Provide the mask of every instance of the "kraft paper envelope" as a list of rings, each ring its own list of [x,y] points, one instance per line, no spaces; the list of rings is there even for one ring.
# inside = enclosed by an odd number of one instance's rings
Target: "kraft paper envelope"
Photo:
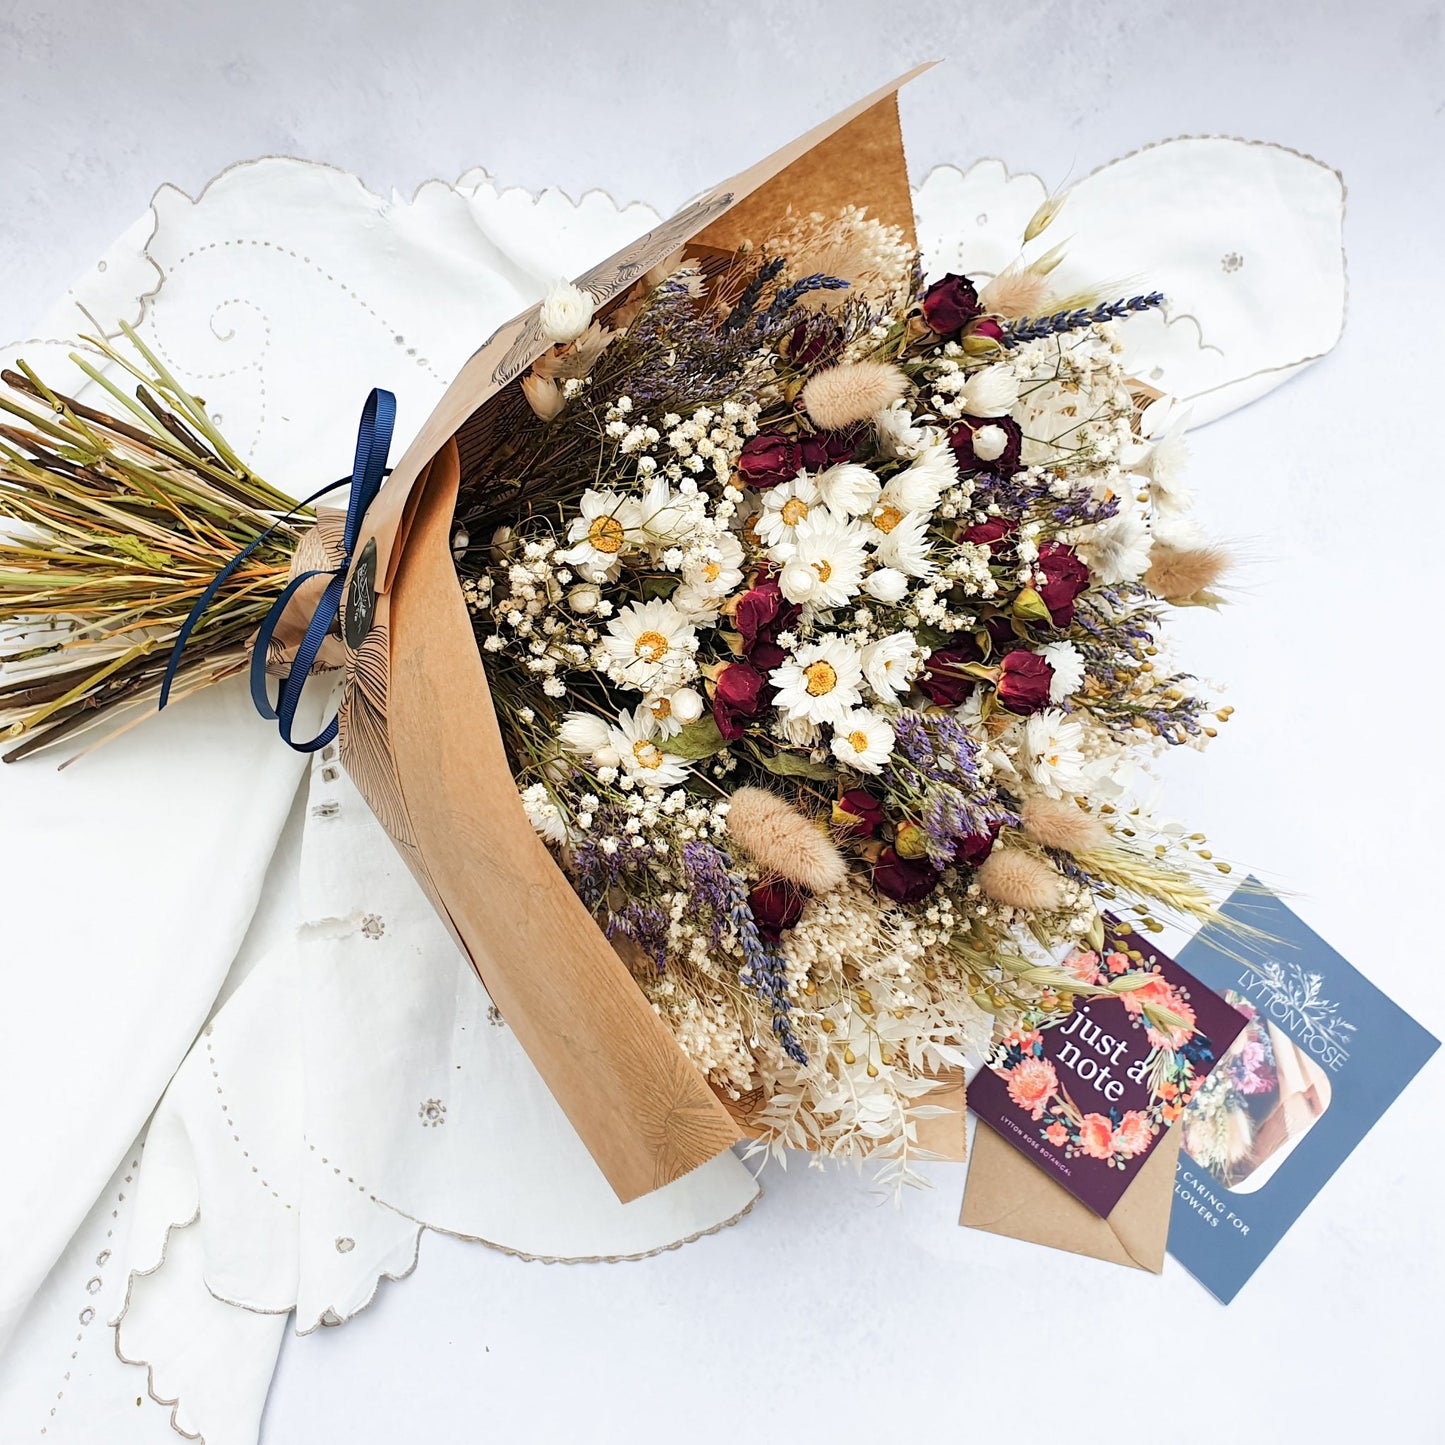
[[[1100,1217],[988,1126],[981,1124],[976,1128],[960,1221],[962,1225],[1158,1273],[1162,1272],[1169,1226],[1180,1132],[1173,1128],[1159,1141],[1108,1218]]]

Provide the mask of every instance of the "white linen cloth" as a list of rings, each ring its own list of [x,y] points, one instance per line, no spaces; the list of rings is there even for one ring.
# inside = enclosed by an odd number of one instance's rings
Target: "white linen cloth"
[[[250,712],[243,688],[224,686],[140,727],[59,776],[44,756],[1,775],[0,887],[14,928],[0,971],[0,1133],[9,1167],[0,1199],[0,1340],[0,1437],[118,1442],[167,1438],[170,1427],[219,1445],[253,1441],[287,1313],[302,1331],[345,1319],[413,1265],[423,1225],[545,1258],[628,1256],[673,1245],[740,1216],[756,1194],[750,1175],[728,1155],[649,1199],[618,1206],[338,767],[322,757],[297,795],[304,767]],[[470,350],[560,274],[574,274],[657,219],[647,207],[496,191],[482,171],[383,202],[341,171],[275,158],[231,168],[193,201],[170,187],[51,317],[50,335],[74,334],[78,301],[103,323],[130,318],[262,474],[299,495],[346,469],[360,402],[374,384],[398,393],[400,450]],[[1332,347],[1343,323],[1342,184],[1329,168],[1276,146],[1189,139],[1151,147],[1086,177],[1037,249],[1070,238],[1061,278],[1118,276],[1122,292],[1164,289],[1170,306],[1125,327],[1135,374],[1192,400],[1197,423],[1252,399]],[[989,161],[934,171],[917,190],[920,240],[930,267],[990,276],[1009,259],[1046,186]],[[26,915],[24,901],[57,875],[77,878],[77,911],[63,918]],[[41,340],[7,348],[61,381],[66,345]]]

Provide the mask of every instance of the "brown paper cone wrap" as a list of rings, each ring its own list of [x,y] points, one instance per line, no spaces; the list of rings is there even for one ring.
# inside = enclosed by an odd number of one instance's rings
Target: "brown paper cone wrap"
[[[497,1005],[620,1199],[630,1200],[686,1174],[740,1138],[736,1122],[675,1044],[527,821],[506,760],[476,642],[457,580],[450,542],[456,496],[477,436],[505,419],[506,389],[546,348],[535,308],[503,327],[469,360],[398,465],[365,519],[342,606],[347,672],[339,735],[342,761],[475,967]],[[801,212],[853,202],[912,233],[912,212],[894,94],[909,74],[699,200],[578,280],[602,308],[668,255],[690,244],[732,248],[756,227],[766,235],[789,207]]]

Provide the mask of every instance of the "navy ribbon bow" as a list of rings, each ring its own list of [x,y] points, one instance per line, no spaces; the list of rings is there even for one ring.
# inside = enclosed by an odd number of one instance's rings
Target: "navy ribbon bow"
[[[263,620],[256,637],[250,667],[251,700],[263,718],[277,721],[281,738],[295,750],[310,753],[328,745],[338,733],[338,719],[334,716],[318,735],[306,741],[296,741],[291,732],[300,698],[325,638],[340,615],[343,592],[363,518],[388,472],[387,463],[397,407],[393,393],[373,388],[364,407],[360,421],[343,534],[342,558],[337,568],[309,570],[290,580]],[[293,595],[306,582],[322,576],[330,578],[309,621],[273,707],[269,696],[266,677],[267,656],[272,636]],[[271,534],[303,508],[346,483],[345,479],[316,491],[256,537],[223,568],[198,599],[177,636],[162,683],[158,707],[165,708],[186,645],[197,624],[226,581]]]

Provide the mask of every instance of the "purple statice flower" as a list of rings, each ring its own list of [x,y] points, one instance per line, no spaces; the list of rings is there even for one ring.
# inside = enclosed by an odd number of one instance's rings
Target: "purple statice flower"
[[[808,1059],[791,1026],[786,968],[780,953],[763,939],[748,901],[748,889],[743,879],[729,867],[728,859],[713,843],[692,840],[683,845],[684,864],[694,899],[711,911],[710,940],[719,945],[724,929],[730,925],[737,935],[745,959],[739,978],[770,1007],[773,1030],[788,1057],[802,1066]]]
[[[883,773],[888,790],[906,800],[906,809],[925,831],[930,861],[942,868],[953,861],[959,840],[987,833],[992,825],[1017,823],[1016,818],[981,779],[978,768],[978,746],[961,719],[948,713],[926,715],[905,709],[894,718],[895,751]]]
[[[632,899],[622,910],[610,914],[605,931],[609,939],[621,935],[631,938],[644,952],[654,964],[659,975],[665,971],[669,923],[669,916],[659,907]]]

